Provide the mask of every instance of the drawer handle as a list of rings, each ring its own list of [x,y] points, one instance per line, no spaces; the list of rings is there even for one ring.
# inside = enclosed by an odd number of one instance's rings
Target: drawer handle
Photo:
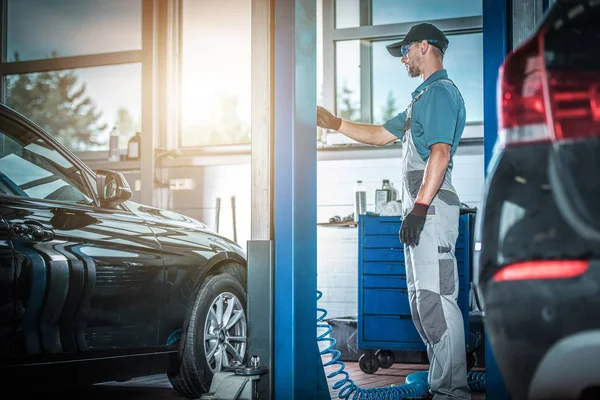
[[[408,289],[402,288],[401,287],[400,292],[407,294],[408,293]]]

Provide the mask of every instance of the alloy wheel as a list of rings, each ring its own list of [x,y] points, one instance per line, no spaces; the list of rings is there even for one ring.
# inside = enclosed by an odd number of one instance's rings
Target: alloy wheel
[[[225,367],[232,365],[232,363],[243,363],[247,342],[247,323],[245,313],[241,303],[237,297],[229,292],[225,292],[218,295],[213,301],[210,307],[206,318],[204,330],[204,349],[207,362],[213,373],[220,371]]]

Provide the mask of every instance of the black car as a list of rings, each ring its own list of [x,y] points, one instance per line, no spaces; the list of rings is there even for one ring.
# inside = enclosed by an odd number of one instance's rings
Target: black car
[[[7,383],[78,385],[118,380],[158,373],[167,373],[175,389],[187,397],[197,397],[209,389],[213,374],[234,361],[245,362],[247,329],[246,312],[246,260],[244,250],[234,242],[213,232],[200,222],[179,214],[129,201],[132,192],[122,174],[108,170],[93,171],[32,122],[5,106],[0,106],[0,382]]]
[[[476,232],[476,283],[483,305],[490,344],[512,399],[563,399],[600,398],[600,225],[600,53],[597,48],[600,38],[600,0],[573,1],[557,0],[547,13],[531,39],[507,56],[500,70],[498,89],[499,138],[489,167],[483,211],[478,217]]]

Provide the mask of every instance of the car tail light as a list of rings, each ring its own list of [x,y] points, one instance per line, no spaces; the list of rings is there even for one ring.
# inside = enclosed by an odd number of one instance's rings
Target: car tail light
[[[600,136],[600,72],[587,72],[551,71],[548,75],[552,122],[553,122],[554,134],[557,140],[592,137]]]
[[[574,70],[547,70],[544,55],[544,39],[546,31],[542,29],[538,34],[506,58],[500,69],[498,88],[499,102],[498,100],[499,135],[500,141],[507,146],[532,142],[556,141],[600,136],[600,72],[590,72]]]
[[[507,57],[500,70],[499,83],[499,114],[500,138],[503,143],[507,145],[515,143],[545,141],[549,140],[546,117],[546,106],[544,98],[544,84],[545,74],[544,61],[539,48],[543,48],[543,34],[531,39],[518,50]]]
[[[585,260],[546,260],[542,261],[530,261],[511,264],[504,267],[493,276],[493,281],[498,282],[505,281],[528,280],[532,280],[563,279],[576,277],[585,273],[589,266],[589,261]]]

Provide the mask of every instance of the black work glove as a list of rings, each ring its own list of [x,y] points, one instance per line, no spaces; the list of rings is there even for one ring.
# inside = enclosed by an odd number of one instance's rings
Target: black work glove
[[[335,116],[323,107],[317,106],[317,125],[322,128],[327,129],[338,131],[340,127],[342,122],[341,118]]]
[[[418,245],[420,235],[425,223],[427,213],[429,206],[422,203],[415,203],[414,207],[408,215],[403,219],[400,232],[400,240],[404,245],[413,246]]]

